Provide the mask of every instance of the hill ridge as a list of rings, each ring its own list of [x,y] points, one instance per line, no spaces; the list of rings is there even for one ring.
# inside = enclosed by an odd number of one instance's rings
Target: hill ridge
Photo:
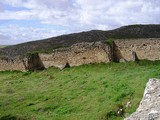
[[[42,51],[44,52],[51,51],[54,49],[64,47],[68,47],[76,43],[85,42],[90,42],[105,41],[110,38],[115,39],[121,39],[140,38],[160,38],[160,24],[139,25],[138,24],[134,25],[131,25],[123,26],[119,28],[112,30],[105,31],[99,30],[94,30],[77,33],[67,34],[49,38],[41,40],[28,42],[15,45],[3,48],[0,49],[0,56],[15,57],[19,56],[23,56],[27,54],[28,52],[37,51]]]

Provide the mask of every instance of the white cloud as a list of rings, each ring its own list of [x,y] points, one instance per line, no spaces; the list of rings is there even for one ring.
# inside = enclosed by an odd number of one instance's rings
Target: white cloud
[[[19,12],[5,11],[6,12],[0,14],[0,19],[37,19],[42,21],[42,23],[47,23],[47,24],[67,26],[70,28],[70,26],[79,27],[77,26],[82,25],[89,28],[98,26],[98,24],[105,25],[112,27],[112,25],[107,24],[111,22],[116,22],[120,25],[135,23],[149,23],[147,22],[159,23],[159,20],[153,18],[156,16],[160,17],[159,12],[160,8],[158,0],[152,1],[154,0],[121,0],[117,1],[109,0],[108,1],[104,0],[97,0],[99,1],[93,0],[74,0],[76,1],[70,0],[17,0],[4,0],[4,3],[9,4],[13,6],[20,6],[28,8],[30,10],[18,11]],[[156,2],[159,5],[155,5]]]
[[[26,27],[21,27],[13,25],[9,25],[7,26],[0,26],[0,45],[5,44],[13,44],[20,43],[28,41],[39,40],[43,38],[43,39],[45,38],[52,37],[56,35],[66,34],[65,33],[67,32],[64,30],[60,30],[58,31],[54,30],[47,28],[49,29],[43,28],[36,28],[30,27],[24,28]]]
[[[32,10],[28,11],[27,10],[25,11],[19,11],[13,12],[9,11],[1,12],[0,15],[0,20],[27,20],[36,19],[37,17],[35,15],[34,11],[30,11]]]
[[[16,7],[22,7],[27,8],[27,9],[19,11],[9,11],[5,10],[2,12],[0,12],[0,20],[37,20],[41,21],[42,24],[57,25],[61,26],[62,28],[64,25],[67,30],[65,33],[73,32],[84,31],[92,29],[101,29],[106,30],[118,27],[123,25],[134,24],[155,24],[160,23],[160,18],[159,20],[160,15],[159,10],[160,12],[160,4],[159,0],[120,0],[116,1],[110,0],[2,0],[1,3],[10,5]],[[56,31],[52,32],[54,33],[49,33],[53,36],[58,34],[62,32],[61,31],[56,34],[54,34]],[[24,31],[27,35],[29,31]],[[41,33],[44,35],[46,33]],[[48,33],[47,31],[46,34],[48,34]],[[37,34],[36,31],[35,34]],[[32,38],[35,39],[35,37]]]

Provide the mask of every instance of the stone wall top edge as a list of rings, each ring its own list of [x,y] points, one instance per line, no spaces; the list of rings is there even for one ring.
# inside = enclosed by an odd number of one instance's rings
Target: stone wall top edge
[[[83,48],[90,48],[94,46],[95,48],[97,45],[97,48],[100,44],[100,46],[104,44],[103,43],[102,41],[99,41],[95,42],[84,42],[73,44],[72,46],[68,47],[61,48],[55,49],[50,53],[47,53],[43,52],[45,53],[42,52],[38,54],[49,54],[61,52],[68,52],[76,49]]]
[[[134,41],[143,40],[160,40],[160,38],[127,38],[125,39],[113,39],[113,41],[127,41],[136,40]]]

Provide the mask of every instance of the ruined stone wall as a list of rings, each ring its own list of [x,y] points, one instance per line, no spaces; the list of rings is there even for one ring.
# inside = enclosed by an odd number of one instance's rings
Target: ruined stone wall
[[[29,70],[39,70],[44,68],[44,66],[40,58],[39,57],[38,53],[35,54],[35,53],[31,54],[29,55],[31,56],[27,56],[27,60],[25,65],[28,71]]]
[[[26,66],[27,68],[26,63],[27,63],[26,59],[18,59],[20,58],[14,59],[9,59],[5,58],[7,59],[0,59],[0,71],[12,70],[16,70],[25,71],[27,70]]]
[[[43,68],[47,68],[53,66],[62,69],[67,66],[78,66],[83,64],[98,63],[104,62],[106,63],[112,61],[119,61],[122,59],[128,61],[133,61],[137,59],[158,60],[160,60],[160,38],[155,38],[153,39],[118,39],[114,40],[113,45],[108,45],[104,43],[100,42],[84,42],[75,44],[70,47],[66,48],[62,48],[56,49],[51,53],[47,54],[48,53],[41,53],[31,56],[27,58],[19,59],[21,58],[7,59],[9,58],[5,59],[0,58],[0,71],[3,70],[19,70],[23,71],[28,70],[33,70]]]
[[[137,57],[139,59],[156,60],[160,60],[160,38],[155,38],[153,39],[132,39],[126,40],[128,39],[121,40],[123,39],[118,40],[114,40],[114,50],[113,48],[114,56],[115,60],[118,61],[122,58],[128,61],[133,61],[137,58],[134,57]]]
[[[106,62],[110,62],[112,59],[112,54],[111,47],[100,42],[90,42],[92,43],[82,42],[84,43],[79,43],[75,44],[68,48],[63,48],[55,50],[50,54],[40,53],[39,56],[45,68],[47,68],[51,66],[54,66],[62,69],[66,66],[78,66],[84,64],[95,63]]]
[[[12,70],[10,71],[15,70],[23,71],[32,70],[42,69],[44,68],[43,64],[39,58],[39,57],[38,55],[34,55],[30,57],[20,58],[13,58],[15,59],[11,58],[13,59],[9,58],[0,58],[0,71],[1,71]]]

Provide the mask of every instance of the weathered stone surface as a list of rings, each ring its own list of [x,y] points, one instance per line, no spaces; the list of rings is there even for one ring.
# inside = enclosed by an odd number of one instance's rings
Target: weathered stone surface
[[[15,70],[26,71],[28,69],[27,66],[27,59],[25,58],[21,59],[21,58],[12,59],[4,58],[6,59],[2,58],[4,59],[0,59],[0,71],[11,70]]]
[[[129,117],[124,120],[160,120],[160,80],[154,79],[150,79],[147,84],[145,90],[143,98],[140,103],[139,107],[136,111],[135,113],[134,113]]]
[[[145,59],[154,61],[155,60],[160,60],[160,38],[156,38],[156,39],[151,38],[149,39],[123,39],[123,40],[121,39],[117,40],[119,39],[114,40],[115,45],[114,48],[114,55],[117,60],[117,61],[121,59],[121,58],[125,58],[128,61],[135,61],[137,59]]]
[[[110,62],[112,60],[111,55],[112,52],[110,46],[106,45],[101,42],[90,42],[92,43],[82,42],[84,43],[79,43],[75,44],[68,48],[62,48],[52,51],[54,52],[50,54],[40,53],[39,56],[45,68],[47,68],[51,66],[57,67],[61,69],[63,69],[66,65],[66,64],[70,66],[78,66],[84,64],[95,63],[106,62]]]
[[[122,58],[118,61],[121,63],[125,63],[128,62],[124,59]]]

